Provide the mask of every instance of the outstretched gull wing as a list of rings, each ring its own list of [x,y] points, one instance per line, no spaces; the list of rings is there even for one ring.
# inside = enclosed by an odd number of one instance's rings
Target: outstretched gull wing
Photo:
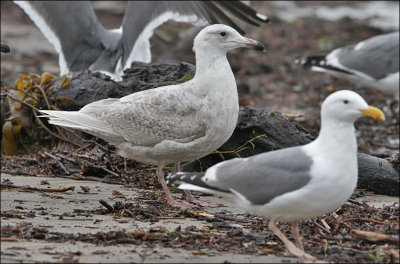
[[[118,59],[121,55],[122,51],[119,43],[121,39],[122,34],[115,31],[106,30],[99,22],[94,12],[92,5],[89,1],[14,1],[14,3],[20,6],[42,32],[43,34],[55,48],[59,55],[60,74],[65,74],[71,71],[76,71],[93,68],[94,70],[105,71],[113,73]]]
[[[25,11],[53,46],[59,54],[60,74],[65,74],[71,71],[77,71],[88,69],[105,73],[111,76],[116,80],[120,80],[124,68],[130,67],[133,61],[151,62],[151,55],[149,39],[153,34],[154,29],[170,19],[182,22],[188,22],[200,26],[218,23],[230,25],[242,33],[243,32],[230,17],[231,16],[253,25],[260,25],[256,22],[269,22],[268,18],[240,1],[129,1],[126,8],[122,26],[117,30],[106,30],[97,19],[90,1],[13,1]]]
[[[127,6],[123,22],[123,58],[122,62],[123,68],[128,68],[134,60],[138,61],[149,62],[151,61],[150,45],[149,40],[153,34],[153,31],[159,26],[168,20],[174,20],[180,22],[187,22],[199,26],[204,26],[210,24],[221,23],[229,25],[236,29],[241,33],[245,33],[227,14],[251,24],[255,25],[259,25],[256,21],[265,23],[270,21],[267,17],[261,14],[257,13],[254,9],[239,1],[130,1]]]
[[[313,163],[312,159],[302,150],[302,147],[293,147],[260,154],[247,158],[236,158],[231,160],[225,161],[213,166],[204,173],[192,173],[180,172],[166,177],[170,181],[177,181],[181,183],[180,189],[186,189],[202,191],[212,193],[232,193],[251,203],[260,205],[265,204],[276,197],[298,189],[307,184],[311,178],[311,167]]]

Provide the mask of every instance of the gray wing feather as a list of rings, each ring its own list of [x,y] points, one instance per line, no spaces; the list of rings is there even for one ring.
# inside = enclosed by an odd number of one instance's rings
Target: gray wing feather
[[[221,23],[226,24],[234,28],[244,35],[244,32],[228,15],[254,25],[259,26],[255,21],[264,22],[269,22],[269,18],[259,15],[254,9],[239,1],[129,1],[127,5],[125,14],[123,20],[123,56],[122,65],[125,65],[139,36],[143,31],[147,25],[161,15],[172,11],[182,17],[196,16],[197,20],[189,19],[185,22],[189,22],[203,26],[207,24],[212,24]],[[177,16],[170,18],[177,20]]]
[[[399,72],[399,32],[394,32],[392,33],[376,36],[363,41],[363,45],[360,49],[356,49],[357,45],[349,46],[339,49],[337,56],[342,65],[349,69],[358,71],[368,75],[378,80],[384,78],[389,74]]]
[[[70,71],[75,71],[87,69],[93,64],[91,69],[96,70],[104,70],[113,72],[116,63],[122,52],[120,45],[121,34],[116,33],[105,29],[99,22],[94,12],[92,5],[89,1],[13,1],[24,10],[53,45],[54,40],[49,39],[49,36],[44,28],[44,25],[38,21],[39,17],[32,15],[29,9],[33,9],[43,19],[45,23],[54,33],[60,42],[63,55]]]
[[[145,30],[146,26],[153,22],[157,17],[168,12],[174,13],[171,19],[176,19],[176,15],[190,17],[186,22],[190,22],[203,26],[207,24],[223,23],[231,26],[243,33],[243,32],[227,14],[251,24],[258,25],[255,21],[264,22],[269,22],[268,18],[259,14],[250,7],[238,1],[128,1],[122,25],[123,33],[107,30],[100,24],[89,1],[13,1],[24,10],[53,45],[55,42],[46,30],[46,26],[51,29],[61,46],[56,48],[57,52],[61,53],[68,69],[64,68],[60,59],[60,68],[63,74],[69,71],[79,71],[85,69],[90,69],[96,71],[105,71],[113,73],[117,67],[118,60],[122,57],[122,66],[126,66],[127,61],[140,34]],[[32,10],[41,16],[32,15]],[[38,21],[43,18],[44,24]],[[150,28],[151,36],[154,29]]]
[[[310,171],[312,163],[312,159],[303,152],[300,147],[294,147],[260,154],[244,159],[239,158],[227,161],[220,165],[216,171],[216,181],[206,182],[210,185],[223,191],[234,190],[242,195],[253,204],[263,204],[267,203],[274,198],[281,195],[298,189],[307,184],[311,178]]]

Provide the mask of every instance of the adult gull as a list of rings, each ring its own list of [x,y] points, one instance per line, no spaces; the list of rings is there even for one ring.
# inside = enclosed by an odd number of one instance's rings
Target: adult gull
[[[105,73],[109,75],[115,80],[121,80],[124,69],[129,68],[133,61],[151,62],[150,39],[155,29],[166,21],[171,19],[180,22],[187,22],[199,26],[221,23],[232,26],[242,34],[244,33],[231,17],[256,26],[270,21],[267,17],[257,12],[249,6],[239,1],[128,1],[120,29],[110,30],[105,29],[98,20],[96,16],[90,1],[14,1],[14,3],[21,7],[55,48],[59,55],[60,76],[71,71],[78,71],[88,69]]]
[[[168,175],[167,180],[173,182],[180,183],[179,189],[200,191],[217,195],[232,201],[238,206],[251,213],[260,215],[270,219],[269,227],[283,242],[290,252],[305,262],[316,261],[314,257],[305,253],[298,233],[298,220],[319,216],[334,210],[344,203],[351,195],[356,186],[358,176],[357,159],[357,143],[355,133],[354,122],[363,115],[369,116],[375,119],[385,119],[383,112],[376,108],[368,105],[361,96],[352,91],[344,90],[329,95],[323,103],[321,109],[321,128],[318,138],[306,145],[272,151],[245,158],[236,158],[219,163],[211,167],[205,172],[181,172]],[[293,221],[292,232],[296,242],[296,246],[286,238],[276,225],[276,220]]]
[[[369,38],[354,45],[345,46],[334,50],[325,56],[311,56],[301,59],[299,62],[305,66],[312,66],[312,70],[327,73],[347,80],[360,85],[376,88],[388,95],[393,95],[398,101],[399,97],[399,31],[380,35]]]
[[[219,23],[202,29],[195,38],[193,48],[196,58],[196,72],[193,79],[182,84],[166,86],[134,93],[118,99],[111,98],[94,102],[87,105],[79,111],[60,111],[40,110],[48,116],[51,124],[78,129],[99,137],[116,146],[121,156],[145,163],[159,165],[156,173],[165,193],[168,203],[173,206],[182,207],[187,207],[192,205],[176,201],[170,194],[164,179],[163,166],[170,163],[175,163],[179,172],[179,162],[193,160],[203,157],[221,146],[232,134],[236,125],[239,111],[238,96],[236,82],[225,53],[233,49],[241,47],[254,48],[258,50],[264,50],[264,46],[260,42],[241,36],[235,29]],[[188,201],[204,205],[208,204],[196,199],[186,190],[186,197]]]

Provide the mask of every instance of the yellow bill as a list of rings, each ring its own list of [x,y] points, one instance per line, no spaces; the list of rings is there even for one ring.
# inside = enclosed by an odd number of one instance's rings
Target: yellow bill
[[[385,120],[385,116],[383,112],[379,109],[375,107],[371,106],[368,106],[368,109],[364,110],[360,110],[364,115],[372,118],[376,120]]]

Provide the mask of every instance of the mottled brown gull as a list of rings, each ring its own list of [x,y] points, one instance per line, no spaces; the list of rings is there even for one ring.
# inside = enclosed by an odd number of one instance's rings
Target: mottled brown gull
[[[168,203],[173,206],[180,207],[187,207],[192,205],[176,201],[171,195],[164,179],[163,166],[170,163],[175,163],[178,171],[180,162],[193,160],[203,157],[221,146],[232,134],[237,122],[239,108],[237,88],[234,76],[226,56],[227,51],[241,47],[254,48],[258,50],[264,50],[264,46],[260,42],[243,37],[234,29],[225,25],[217,24],[203,28],[195,38],[193,49],[196,55],[196,74],[192,80],[178,85],[165,86],[128,95],[119,99],[107,99],[94,102],[85,106],[79,111],[60,111],[40,110],[48,116],[51,124],[78,129],[99,137],[116,146],[120,155],[124,157],[148,164],[159,165],[156,173],[165,193]],[[185,191],[187,200],[202,205],[208,205],[194,198],[189,191]]]
[[[269,228],[282,240],[289,251],[304,262],[314,262],[318,260],[305,252],[298,233],[298,220],[319,216],[334,210],[340,206],[350,197],[356,186],[358,176],[357,163],[357,143],[354,126],[354,122],[363,115],[369,116],[377,120],[385,118],[383,112],[376,108],[368,105],[363,98],[354,92],[345,90],[336,92],[327,97],[321,108],[321,129],[318,138],[309,144],[264,153],[246,158],[238,158],[218,163],[202,173],[179,172],[166,177],[170,181],[178,181],[181,189],[201,191],[218,195],[234,202],[234,204],[250,212],[269,218]],[[297,246],[290,242],[276,226],[275,219],[286,221],[293,221],[292,230]]]

